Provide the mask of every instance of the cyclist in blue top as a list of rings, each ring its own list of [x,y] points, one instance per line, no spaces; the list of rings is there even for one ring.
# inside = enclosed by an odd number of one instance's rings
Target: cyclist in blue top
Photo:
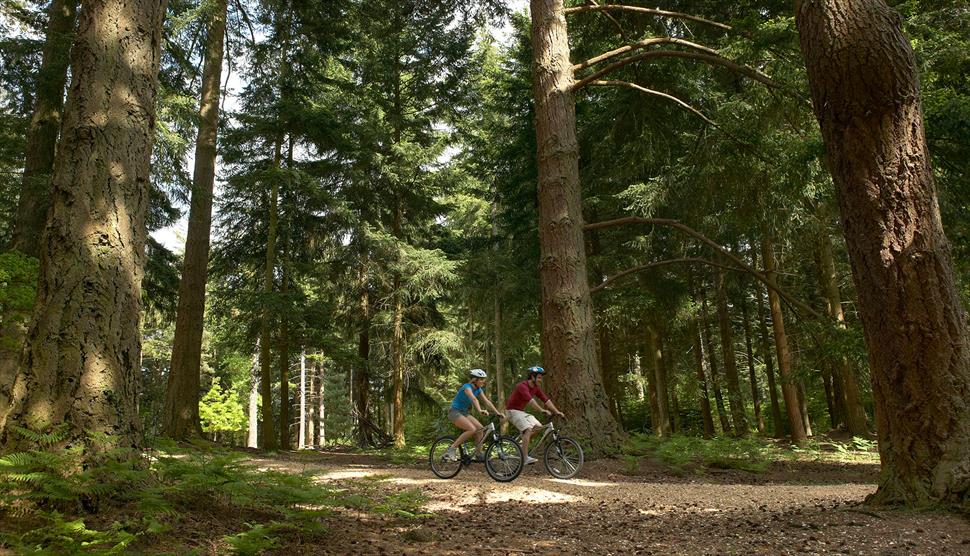
[[[463,431],[448,449],[444,458],[454,461],[458,458],[456,453],[457,447],[469,439],[473,434],[476,438],[475,461],[483,461],[482,445],[484,437],[482,424],[468,413],[472,405],[483,416],[490,414],[480,406],[479,398],[497,415],[501,415],[499,411],[483,392],[487,375],[482,369],[471,369],[469,381],[461,386],[453,400],[448,413],[449,420]]]

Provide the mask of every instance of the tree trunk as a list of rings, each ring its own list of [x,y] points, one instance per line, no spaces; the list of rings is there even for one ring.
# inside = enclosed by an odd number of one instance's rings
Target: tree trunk
[[[258,447],[258,410],[259,388],[259,351],[258,347],[254,353],[251,371],[251,386],[248,404],[248,426],[247,447],[254,448]]]
[[[494,342],[495,376],[497,407],[504,410],[505,398],[505,366],[502,330],[501,290],[499,282],[500,277],[496,274],[496,283],[494,289]],[[492,238],[494,242],[493,248],[497,255],[499,249],[498,240],[498,204],[496,191],[492,206]]]
[[[829,369],[822,369],[822,379],[827,408],[830,418],[831,429],[836,430],[839,428],[841,421],[840,417],[834,398],[832,374]]]
[[[370,313],[369,295],[364,278],[367,274],[361,269],[361,314],[362,320],[360,329],[358,333],[358,358],[360,365],[351,380],[352,400],[357,427],[356,432],[357,445],[362,448],[368,447],[373,444],[372,432],[368,423],[370,415],[369,402],[369,391]]]
[[[22,185],[10,248],[36,258],[40,257],[51,191],[51,181],[58,135],[61,124],[64,92],[78,11],[79,0],[52,0],[48,10],[48,22],[41,64],[36,84],[34,109],[26,139],[25,164],[22,180]]]
[[[798,445],[808,440],[800,408],[797,387],[791,375],[791,359],[784,322],[780,298],[773,287],[768,287],[767,290],[772,321],[776,351],[778,359],[782,393],[785,401],[792,441]],[[770,285],[775,286],[776,280],[776,265],[771,238],[765,237],[762,241],[762,254],[764,262],[766,277]]]
[[[647,358],[647,367],[644,373],[647,380],[646,396],[650,411],[651,427],[655,435],[661,437],[665,436],[662,422],[656,384],[657,370],[659,363],[656,356],[657,351],[654,339],[648,334],[648,341],[645,351]]]
[[[179,298],[173,344],[171,365],[167,385],[163,418],[163,435],[178,440],[201,434],[199,403],[202,342],[214,185],[223,47],[226,25],[227,0],[217,0],[209,23],[201,90],[200,121],[196,144],[191,202],[183,265],[179,289]]]
[[[638,401],[643,403],[646,399],[646,395],[643,384],[643,377],[641,359],[638,351],[633,357],[633,374],[637,391]]]
[[[740,387],[734,344],[733,332],[728,312],[726,287],[724,270],[719,269],[716,275],[716,289],[717,311],[725,369],[725,375],[729,397],[732,420],[736,436],[745,436],[748,432],[748,425]]]
[[[713,335],[711,329],[710,320],[706,295],[700,289],[702,324],[703,322],[702,335],[708,357],[709,365],[709,381],[714,394],[715,403],[722,431],[725,434],[731,434],[731,427],[720,388],[718,383],[717,374],[717,363],[716,354],[713,343]]]
[[[324,361],[322,359],[318,364],[318,380],[317,413],[318,425],[317,429],[319,438],[316,442],[317,445],[322,447],[326,444],[325,409],[325,386],[326,370]]]
[[[924,130],[916,61],[909,43],[901,31],[899,16],[880,0],[820,0],[816,2],[797,2],[797,22],[815,108],[837,194],[869,353],[882,471],[880,486],[870,501],[918,506],[933,503],[966,503],[970,496],[970,332],[955,281],[948,243],[943,231]]]
[[[750,385],[755,417],[758,432],[762,434],[765,432],[765,424],[761,409],[761,399],[756,374],[753,348],[752,337],[752,330],[747,301],[742,295],[740,304],[742,315],[744,329],[746,353],[748,365]]]
[[[395,271],[393,285],[394,297],[392,363],[392,428],[395,448],[403,448],[405,444],[404,423],[404,342],[403,319],[403,296],[401,274]],[[402,210],[400,197],[397,198],[396,205],[394,226],[395,236],[399,240],[403,240],[402,227]]]
[[[139,448],[142,438],[137,410],[136,385],[141,363],[140,320],[141,282],[144,268],[149,177],[165,2],[142,0],[91,0],[79,16],[78,32],[72,50],[72,77],[54,169],[53,186],[41,261],[37,298],[22,369],[14,383],[12,403],[0,434],[0,452],[47,447],[12,433],[7,424],[41,430],[64,424],[63,446],[82,447],[84,458],[92,460],[115,448]]]
[[[300,355],[300,383],[299,390],[300,402],[299,411],[300,417],[298,431],[298,449],[306,449],[307,417],[306,407],[307,389],[306,362],[305,348]]]
[[[863,436],[867,434],[867,416],[862,405],[859,384],[846,356],[840,356],[836,362],[836,371],[841,392],[844,397],[845,421],[848,432],[854,436]],[[831,239],[828,235],[823,233],[820,238],[819,255],[823,290],[826,296],[828,313],[837,322],[840,329],[845,329],[845,318],[841,303],[841,296],[835,266]]]
[[[647,328],[648,340],[648,354],[651,364],[649,377],[653,379],[648,382],[650,386],[651,404],[652,412],[656,412],[656,419],[652,423],[655,434],[666,439],[671,433],[671,427],[669,413],[669,406],[664,365],[662,358],[661,340],[658,332],[654,326],[648,324]]]
[[[700,389],[700,403],[701,411],[704,427],[704,433],[705,437],[711,437],[715,435],[715,430],[710,405],[708,383],[705,370],[704,350],[700,333],[700,328],[695,317],[691,324],[691,334],[694,345],[694,355],[697,377]]]
[[[677,423],[678,413],[676,410],[676,397],[674,389],[666,337],[662,334],[659,335],[659,351],[660,373],[658,376],[658,392],[660,392],[660,400],[667,417],[666,421],[671,433],[676,433],[678,429]]]
[[[757,306],[758,324],[760,329],[761,349],[765,363],[765,367],[773,422],[773,434],[775,438],[784,438],[785,430],[777,391],[771,345],[767,324],[763,297],[760,284],[756,283],[754,285]],[[756,268],[758,258],[757,249],[752,245],[752,263]]]
[[[291,402],[289,390],[290,339],[289,332],[289,318],[285,312],[280,315],[279,356],[280,409],[280,442],[279,446],[281,450],[291,450],[291,436],[290,432],[291,418]],[[281,289],[281,295],[285,298],[288,293],[289,285],[289,277],[284,249],[284,259],[281,263],[282,284]]]
[[[62,115],[63,97],[72,38],[77,15],[77,0],[53,0],[48,11],[49,17],[41,66],[38,76],[35,105],[31,122],[27,135],[26,158],[19,201],[10,248],[39,259],[51,189],[51,177],[58,133]],[[21,364],[28,323],[0,314],[0,429],[3,416],[9,408],[11,392]]]
[[[308,375],[309,386],[308,391],[308,408],[306,438],[305,442],[308,448],[318,448],[318,431],[317,427],[318,416],[317,412],[318,404],[318,394],[319,385],[317,381],[318,369],[317,371],[318,362],[313,360]]]
[[[272,387],[271,320],[272,314],[270,297],[274,291],[276,244],[278,229],[278,213],[280,169],[282,142],[281,138],[276,141],[273,164],[277,172],[270,174],[271,186],[269,202],[269,217],[264,275],[262,309],[260,329],[260,352],[262,415],[262,447],[267,450],[274,450],[277,446],[276,429],[274,425],[272,398]]]
[[[797,380],[797,388],[800,413],[802,417],[802,421],[805,432],[808,437],[814,436],[809,409],[807,403],[807,393],[805,383],[801,380]]]
[[[540,278],[542,297],[542,350],[546,366],[552,369],[548,379],[549,388],[557,404],[570,417],[569,430],[589,445],[591,455],[616,452],[623,435],[619,425],[610,410],[595,351],[595,325],[589,291],[583,235],[574,96],[570,89],[574,83],[562,0],[531,0],[534,89],[539,187]]]

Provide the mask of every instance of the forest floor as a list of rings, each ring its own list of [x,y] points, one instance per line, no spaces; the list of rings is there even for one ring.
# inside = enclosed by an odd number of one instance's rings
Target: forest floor
[[[255,457],[252,462],[263,468],[292,472],[311,472],[331,486],[378,497],[419,497],[422,514],[377,514],[342,509],[329,519],[326,541],[312,546],[288,544],[280,553],[333,554],[660,554],[777,554],[970,555],[970,520],[967,516],[874,509],[860,505],[874,489],[878,473],[878,463],[834,461],[774,461],[761,473],[731,470],[671,468],[648,458],[605,459],[588,462],[576,479],[564,481],[551,478],[540,463],[529,467],[512,483],[493,482],[480,465],[465,469],[452,480],[438,480],[419,459],[396,464],[383,457],[352,452],[331,451],[289,456]]]

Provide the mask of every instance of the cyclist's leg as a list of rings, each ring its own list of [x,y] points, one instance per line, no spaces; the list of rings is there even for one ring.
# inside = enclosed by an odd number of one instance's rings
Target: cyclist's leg
[[[473,436],[478,428],[477,422],[474,418],[467,415],[457,415],[451,414],[452,419],[452,423],[463,431],[451,445],[450,450],[455,449]]]
[[[469,415],[464,417],[471,422],[475,427],[475,428],[476,456],[480,455],[482,452],[482,445],[484,437],[483,426],[475,417]]]
[[[535,417],[523,411],[513,410],[509,410],[509,417],[513,424],[520,432],[522,436],[521,440],[521,444],[523,455],[529,458],[529,445],[532,436],[536,431],[541,430],[541,425]]]

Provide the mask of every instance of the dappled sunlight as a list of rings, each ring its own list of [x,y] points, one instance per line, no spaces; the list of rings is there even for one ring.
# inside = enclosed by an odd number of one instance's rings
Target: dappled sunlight
[[[543,481],[547,482],[584,487],[600,488],[607,487],[618,487],[620,483],[614,482],[602,482],[576,478],[568,479],[544,478]]]

